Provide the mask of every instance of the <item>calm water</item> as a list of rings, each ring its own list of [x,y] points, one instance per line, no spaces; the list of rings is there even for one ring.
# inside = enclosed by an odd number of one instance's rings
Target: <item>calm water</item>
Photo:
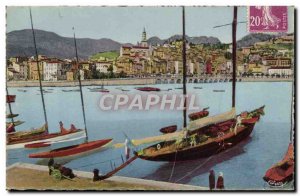
[[[225,187],[240,189],[247,188],[255,189],[264,187],[263,175],[268,168],[282,158],[286,151],[289,143],[292,82],[256,83],[237,83],[236,107],[238,112],[249,110],[265,105],[265,115],[256,125],[252,134],[249,138],[233,148],[210,159],[202,159],[195,161],[176,163],[172,179],[169,180],[173,164],[169,163],[144,161],[139,159],[118,173],[118,175],[150,179],[184,183],[204,186],[208,186],[208,171],[213,168],[217,174],[220,170],[224,173]],[[178,111],[162,111],[155,109],[148,111],[131,111],[123,110],[102,112],[98,106],[101,93],[91,92],[84,86],[84,98],[86,110],[87,124],[90,141],[105,138],[113,138],[115,143],[124,142],[125,138],[124,133],[133,139],[141,138],[160,134],[158,130],[162,127],[174,124],[182,128],[182,113]],[[62,89],[76,89],[69,87],[60,88],[52,87],[45,87],[53,92],[45,95],[46,106],[50,132],[57,132],[59,127],[58,122],[62,120],[68,129],[71,122],[78,127],[84,127],[83,123],[79,92],[62,92]],[[17,128],[23,130],[41,126],[43,122],[43,116],[41,98],[37,87],[33,88],[9,88],[9,93],[17,95],[16,102],[12,104],[13,112],[20,114],[18,118],[27,122]],[[188,92],[196,94],[200,107],[209,107],[210,115],[214,115],[229,110],[231,106],[231,83],[213,83],[211,84],[188,84]],[[67,166],[80,170],[91,171],[95,168],[99,168],[101,172],[105,173],[111,170],[111,164],[109,160],[113,159],[113,164],[117,165],[121,164],[121,154],[124,154],[124,148],[110,149],[100,152],[69,162]],[[7,155],[7,165],[20,161],[24,162],[35,163],[40,160],[26,158],[28,154],[38,150],[17,149],[8,151]],[[164,89],[173,88],[168,92],[159,92],[156,94],[173,93],[179,93],[183,91],[175,88],[182,86],[179,84],[164,84],[160,85],[152,85]],[[134,94],[139,92],[133,89],[137,86],[125,86],[124,89],[130,89],[130,92],[122,92],[114,86],[106,87],[113,93],[123,93]],[[212,89],[224,89],[225,93],[215,93]],[[26,89],[28,92],[19,92],[18,89]],[[195,86],[200,86],[204,89],[194,89]],[[182,179],[188,172],[192,174]],[[198,169],[194,170],[198,165],[203,165]],[[55,144],[52,148],[59,147]],[[47,148],[40,151],[51,149]]]

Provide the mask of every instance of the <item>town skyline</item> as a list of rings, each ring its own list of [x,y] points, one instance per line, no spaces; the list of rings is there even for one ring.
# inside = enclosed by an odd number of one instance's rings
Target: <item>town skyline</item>
[[[76,30],[76,34],[77,38],[87,38],[96,39],[107,38],[122,43],[130,43],[134,44],[140,40],[140,33],[145,27],[149,38],[156,36],[162,39],[166,39],[174,35],[182,34],[181,19],[181,11],[180,7],[33,7],[32,10],[34,22],[34,28],[55,33],[64,37],[71,37],[73,34],[72,27],[74,26]],[[231,43],[231,27],[224,27],[221,29],[212,28],[217,25],[227,24],[232,22],[232,7],[222,7],[214,7],[214,17],[210,16],[212,7],[186,7],[186,34],[192,37],[199,36],[216,37],[223,43]],[[29,7],[7,7],[7,20],[6,31],[7,33],[18,30],[26,29],[30,29]],[[240,23],[238,26],[237,40],[249,34],[246,23]],[[239,23],[247,21],[247,7],[243,6],[239,7],[238,18]],[[289,24],[293,24],[293,12],[289,9],[288,16]],[[288,33],[294,32],[293,25],[288,25]],[[198,20],[204,18],[206,20]],[[114,21],[113,23],[108,21]]]

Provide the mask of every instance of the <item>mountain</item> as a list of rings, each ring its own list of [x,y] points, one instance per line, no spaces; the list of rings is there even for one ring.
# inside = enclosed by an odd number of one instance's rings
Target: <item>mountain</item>
[[[190,43],[197,44],[217,44],[221,43],[219,39],[215,37],[200,36],[196,37],[192,37],[186,36],[186,40]],[[160,45],[164,44],[165,43],[170,43],[176,40],[182,39],[182,36],[180,35],[174,35],[167,39],[165,39],[163,40],[157,37],[152,37],[147,40],[148,44],[155,45],[159,44]]]
[[[253,45],[257,42],[261,42],[269,40],[275,38],[275,35],[266,34],[260,33],[253,33],[248,35],[247,35],[242,38],[241,40],[237,41],[237,47],[239,48],[243,47],[247,47]]]
[[[74,42],[73,38],[69,37],[63,37],[56,34],[55,33],[42,30],[35,30],[38,53],[43,55],[61,58],[74,58],[75,54],[74,47]],[[29,29],[23,29],[25,30],[14,31],[7,33],[6,40],[7,57],[18,56],[31,56],[35,55],[33,42],[32,31]],[[107,52],[112,51],[118,52],[122,44],[113,40],[104,38],[100,39],[78,38],[77,41],[77,45],[79,58],[86,59],[95,54],[103,52]],[[237,41],[237,46],[238,48],[252,45],[257,42],[265,41],[271,39],[275,37],[275,35],[264,34],[260,33],[261,34],[250,34]],[[200,36],[196,37],[192,37],[186,36],[187,42],[195,44],[217,44],[221,43],[219,39],[215,37]],[[147,40],[148,44],[154,45],[168,43],[182,38],[182,35],[174,35],[167,39],[161,39],[158,37],[152,37]],[[124,45],[133,45],[128,43]]]
[[[74,46],[74,42],[73,38],[63,37],[51,32],[40,30],[35,30],[38,53],[50,56],[61,58],[73,58],[75,55]],[[25,30],[14,31],[7,33],[6,41],[7,45],[7,57],[18,56],[32,56],[35,54],[34,49],[32,31],[29,29],[23,29]],[[77,45],[79,58],[83,58],[86,59],[93,54],[100,52],[113,51],[119,51],[121,44],[117,42],[110,39],[97,39],[81,38],[77,38]]]

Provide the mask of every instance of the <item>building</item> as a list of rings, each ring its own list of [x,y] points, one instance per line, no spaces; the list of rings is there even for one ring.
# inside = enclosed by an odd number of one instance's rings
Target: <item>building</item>
[[[57,81],[60,77],[62,74],[62,61],[56,60],[45,60],[47,61],[43,61],[43,80],[46,81]]]
[[[267,66],[276,67],[291,67],[292,61],[292,59],[290,58],[278,57],[280,58],[268,57],[264,59],[263,60],[263,64],[266,64]]]
[[[291,76],[293,75],[293,71],[292,71],[291,67],[272,67],[268,69],[268,74],[271,75],[276,75],[287,76]]]
[[[29,72],[29,76],[28,79],[31,80],[39,80],[39,76],[38,72],[37,61],[35,60],[29,60],[28,63]],[[44,65],[43,61],[38,61],[39,68],[41,79],[42,81],[43,79],[43,65]]]

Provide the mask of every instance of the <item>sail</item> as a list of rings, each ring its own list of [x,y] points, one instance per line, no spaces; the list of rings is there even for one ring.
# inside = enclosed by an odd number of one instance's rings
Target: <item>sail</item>
[[[230,111],[220,114],[214,116],[206,117],[190,122],[187,127],[188,130],[193,131],[211,124],[214,124],[225,121],[235,118],[236,114],[236,112],[235,108],[232,108]]]

